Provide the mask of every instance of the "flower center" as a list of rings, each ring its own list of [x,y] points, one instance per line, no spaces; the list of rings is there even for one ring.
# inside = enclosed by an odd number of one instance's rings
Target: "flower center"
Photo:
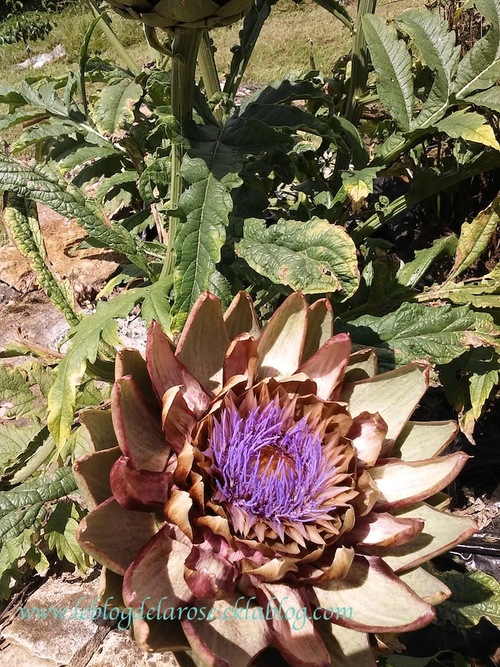
[[[214,460],[216,492],[213,501],[231,503],[256,517],[273,521],[309,522],[324,516],[335,506],[325,507],[325,483],[330,480],[334,471],[328,469],[328,462],[323,454],[321,438],[312,430],[305,419],[289,425],[290,419],[285,417],[285,409],[271,403],[264,408],[256,407],[244,418],[233,408],[223,409],[219,421],[215,420],[209,442]]]

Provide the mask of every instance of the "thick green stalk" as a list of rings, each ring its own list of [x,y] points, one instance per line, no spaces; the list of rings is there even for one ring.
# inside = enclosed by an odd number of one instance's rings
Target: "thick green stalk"
[[[212,41],[208,30],[204,30],[202,35],[199,53],[198,57],[198,61],[206,92],[208,99],[221,92],[219,77],[215,61]]]
[[[361,115],[362,105],[359,100],[365,93],[368,74],[368,69],[369,55],[362,27],[362,19],[367,14],[374,14],[376,8],[377,0],[358,0],[358,9],[355,26],[351,62],[351,71],[350,86],[344,109],[344,117],[355,125],[358,125]]]
[[[141,70],[130,56],[126,49],[120,41],[107,21],[101,14],[94,0],[86,0],[87,3],[95,17],[102,17],[98,24],[100,28],[108,40],[109,44],[114,48],[118,55],[122,58],[126,65],[135,75]]]
[[[368,75],[368,69],[369,55],[362,27],[362,20],[365,15],[375,13],[377,0],[358,0],[358,10],[353,35],[353,41],[351,59],[351,69],[350,86],[344,107],[343,116],[357,127],[360,120],[363,104],[360,100],[366,92],[366,86]],[[338,154],[333,181],[335,187],[340,187],[340,172],[349,167],[350,154]]]
[[[192,117],[196,65],[202,30],[190,30],[175,36],[172,45],[171,96],[172,114],[179,124],[181,135],[184,135],[185,126]],[[182,189],[182,180],[180,169],[182,157],[181,148],[178,143],[172,143],[171,164],[171,185],[170,208],[173,212],[177,209]],[[167,250],[161,275],[163,279],[173,272],[175,258],[174,253],[174,244],[177,228],[178,219],[175,214],[168,217],[168,239]]]

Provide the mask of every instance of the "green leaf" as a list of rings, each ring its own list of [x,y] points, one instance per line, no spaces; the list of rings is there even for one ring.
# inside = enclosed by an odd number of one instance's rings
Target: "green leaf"
[[[458,68],[454,86],[454,93],[457,99],[463,99],[476,91],[484,90],[495,84],[500,78],[500,5],[499,0],[476,0],[474,4],[488,19],[491,24],[487,34],[477,41],[461,61]]]
[[[161,278],[155,283],[151,287],[147,295],[142,302],[141,311],[141,315],[148,327],[153,320],[158,321],[162,328],[168,335],[170,331],[170,308],[169,293],[172,286],[172,280],[170,276],[165,278]]]
[[[411,68],[411,57],[405,42],[398,38],[395,26],[386,23],[385,19],[375,15],[365,15],[363,19],[363,30],[377,76],[377,88],[380,99],[387,108],[401,129],[408,131],[412,125],[414,92]]]
[[[0,363],[0,417],[7,418],[20,417],[29,414],[33,409],[35,405],[35,397],[31,391],[27,382],[19,369],[15,368],[10,368]]]
[[[435,240],[430,248],[416,251],[414,260],[404,265],[398,272],[396,277],[399,284],[406,287],[415,287],[426,274],[435,261],[443,255],[450,256],[455,250],[457,246],[457,239],[453,236],[448,236],[443,238]]]
[[[154,279],[147,259],[135,238],[125,229],[119,225],[111,227],[104,223],[91,201],[87,199],[78,191],[65,188],[42,169],[37,167],[30,168],[16,162],[0,152],[0,187],[36,202],[45,204],[53,210],[67,218],[74,218],[85,230],[92,237],[98,241],[105,247],[124,254],[135,264],[144,270],[147,275]]]
[[[135,118],[135,107],[141,98],[143,93],[142,87],[138,84],[127,79],[123,79],[119,83],[105,87],[99,97],[94,108],[94,117],[96,125],[99,131],[106,135],[114,135],[120,130],[132,124]]]
[[[452,591],[452,597],[436,608],[438,623],[443,624],[448,620],[457,628],[466,628],[476,626],[483,617],[487,618],[495,625],[500,625],[500,584],[491,576],[483,572],[463,573],[450,571],[440,573],[439,577]]]
[[[431,126],[443,116],[448,106],[452,81],[460,56],[460,47],[455,45],[455,32],[448,30],[448,22],[440,17],[438,13],[434,13],[426,9],[404,12],[397,23],[410,35],[422,58],[433,73],[434,78],[432,87],[424,104],[414,123],[414,128],[422,128]]]
[[[343,300],[353,295],[359,284],[359,277],[355,245],[343,229],[317,217],[305,222],[281,220],[267,229],[265,220],[249,219],[245,221],[243,239],[236,248],[237,254],[243,258],[254,270],[278,284],[286,285],[295,290],[300,289],[307,294],[314,294],[331,292],[335,293],[337,299]]]
[[[500,113],[500,89],[497,85],[491,88],[491,89],[483,91],[467,97],[465,101],[469,104],[485,107],[493,111]]]
[[[480,418],[483,407],[489,398],[494,388],[498,385],[499,379],[499,369],[493,369],[484,374],[473,374],[469,379],[469,389],[472,408],[472,415],[475,421]]]
[[[76,536],[79,522],[82,517],[75,504],[76,503],[58,503],[44,527],[44,538],[49,548],[56,551],[57,557],[60,561],[64,559],[77,566],[79,570],[85,573],[88,569],[89,564],[88,557],[83,551],[77,541]]]
[[[249,120],[259,121],[263,127],[268,126],[268,128],[277,128],[294,132],[302,131],[317,135],[327,139],[335,143],[337,142],[337,136],[330,126],[312,114],[296,106],[285,106],[278,104],[270,104],[252,103],[247,106],[242,118]],[[261,139],[258,144],[263,145],[265,140]]]
[[[0,104],[10,105],[9,106],[10,113],[17,108],[26,104],[26,101],[23,95],[14,88],[7,86],[0,86]]]
[[[122,172],[119,172],[108,178],[102,179],[96,192],[96,199],[101,205],[106,201],[111,201],[121,193],[122,193],[124,197],[126,192],[130,198],[130,193],[127,193],[131,186],[134,191],[138,177],[138,172],[131,170]],[[123,184],[124,188],[120,188]]]
[[[59,161],[59,168],[64,175],[77,167],[82,167],[85,163],[105,158],[115,157],[119,157],[120,153],[116,149],[111,146],[90,146],[86,145],[79,148],[75,147]]]
[[[437,130],[445,133],[452,138],[461,138],[466,141],[470,141],[482,144],[496,149],[500,151],[500,145],[496,139],[493,129],[486,121],[485,117],[475,112],[467,112],[467,110],[462,110],[454,113],[439,122],[436,126]]]
[[[33,568],[39,571],[49,566],[43,554],[35,545],[37,531],[41,528],[47,513],[48,503],[56,501],[75,491],[77,487],[70,467],[60,467],[50,477],[45,474],[7,491],[0,492],[0,597],[7,599],[12,591],[11,583],[12,577],[20,578],[21,574],[20,567],[23,559]]]
[[[224,84],[224,93],[227,93],[232,99],[235,96],[258,37],[265,22],[271,11],[271,7],[275,4],[277,0],[255,0],[244,19],[242,28],[239,32],[239,43],[233,50],[233,56],[230,65],[229,73]]]
[[[18,138],[11,144],[11,154],[15,155],[24,151],[31,146],[44,143],[49,140],[61,137],[61,136],[74,134],[76,130],[74,124],[68,122],[56,120],[49,120],[34,126],[30,127]]]
[[[249,105],[254,103],[265,104],[286,104],[298,100],[315,100],[323,102],[326,106],[333,106],[334,103],[332,97],[327,95],[319,86],[308,80],[291,81],[286,79],[271,84],[257,91],[243,100],[240,109],[240,113],[242,116]]]
[[[340,0],[315,0],[315,2],[328,11],[336,18],[342,22],[351,32],[354,30],[354,22],[344,5]]]
[[[341,175],[343,187],[350,200],[355,214],[360,210],[368,195],[373,193],[373,183],[380,168],[374,167],[368,167],[364,169],[350,172],[350,171],[343,172]]]
[[[153,204],[166,197],[171,178],[170,174],[171,164],[170,158],[163,157],[155,160],[150,164],[146,168],[142,173],[139,180],[138,185],[139,192],[146,204]]]
[[[238,134],[238,125],[229,125],[222,131],[215,128],[205,128],[204,141],[197,141],[183,159],[181,171],[183,177],[189,185],[180,198],[179,209],[186,220],[179,227],[174,243],[176,262],[174,273],[174,301],[172,307],[172,327],[174,331],[181,329],[190,310],[198,296],[208,289],[217,264],[220,260],[221,249],[226,237],[226,229],[233,206],[230,191],[242,183],[238,174],[242,167],[241,141],[249,142],[248,149],[255,149],[253,143],[261,140],[254,134]]]
[[[119,341],[116,335],[116,318],[125,317],[137,302],[141,300],[146,296],[148,288],[136,288],[115,297],[108,302],[99,303],[95,313],[87,317],[74,329],[74,333],[64,359],[58,366],[56,379],[49,393],[49,408],[48,423],[49,429],[57,445],[61,448],[70,435],[76,401],[76,390],[82,379],[88,361],[92,363],[96,361],[101,340],[112,346],[116,345]]]
[[[449,305],[442,305],[438,308],[414,303],[403,303],[399,309],[382,317],[364,316],[352,322],[343,325],[343,329],[351,334],[354,343],[370,346],[376,349],[380,367],[388,369],[406,364],[412,361],[423,360],[436,364],[446,364],[459,356],[471,346],[492,344],[500,334],[500,329],[494,325],[491,316],[475,312],[467,306],[456,307]]]
[[[462,226],[457,248],[455,259],[451,274],[449,280],[454,279],[476,263],[482,254],[487,248],[492,237],[498,228],[500,220],[500,196],[497,196],[495,199],[485,210],[481,211],[471,223],[464,222]]]
[[[52,477],[44,475],[26,482],[8,491],[0,492],[0,540],[2,544],[19,535],[27,528],[34,530],[39,526],[45,513],[44,504],[59,499],[75,491],[77,487],[70,467],[62,467],[57,469]]]
[[[36,111],[37,112],[23,110],[10,113],[0,120],[0,132],[22,123],[43,120],[47,118],[47,114]]]
[[[0,424],[0,475],[3,475],[7,467],[11,464],[28,449],[30,445],[36,437],[43,429],[42,424],[33,424],[26,426],[22,426],[10,423],[5,424]]]
[[[39,285],[45,292],[55,307],[63,314],[70,325],[76,325],[80,319],[75,311],[72,296],[69,288],[52,273],[46,262],[46,251],[38,220],[36,205],[25,199],[10,195],[7,199],[7,204],[4,210],[4,221],[9,229],[19,251],[29,262],[37,277]]]
[[[427,295],[431,300],[440,299],[447,299],[456,304],[461,305],[468,304],[475,308],[482,309],[487,309],[500,308],[500,267],[496,267],[493,271],[480,279],[475,281],[459,282],[460,283],[448,282],[440,287],[431,290]]]

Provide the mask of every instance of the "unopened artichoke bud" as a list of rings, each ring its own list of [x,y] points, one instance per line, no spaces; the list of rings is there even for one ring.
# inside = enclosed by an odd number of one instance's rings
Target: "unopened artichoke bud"
[[[177,33],[192,29],[208,29],[230,25],[243,17],[250,10],[254,0],[190,0],[186,2],[182,0],[108,0],[108,4],[121,16],[138,20],[147,25]]]

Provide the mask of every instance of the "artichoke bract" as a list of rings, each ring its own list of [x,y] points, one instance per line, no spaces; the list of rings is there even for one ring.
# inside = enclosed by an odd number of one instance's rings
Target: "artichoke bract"
[[[377,375],[375,353],[370,349],[352,352],[348,334],[332,334],[333,315],[329,302],[323,299],[309,306],[300,292],[288,297],[261,331],[250,296],[240,292],[224,315],[217,297],[205,292],[198,298],[176,347],[155,322],[149,330],[145,361],[138,351],[123,349],[118,356],[110,410],[88,410],[81,415],[94,451],[75,462],[75,477],[91,511],[79,526],[78,541],[102,565],[101,602],[129,613],[136,642],[144,650],[190,651],[196,664],[244,667],[276,650],[290,666],[375,665],[367,633],[397,633],[419,628],[434,620],[433,606],[447,598],[451,591],[420,565],[471,535],[476,527],[470,519],[445,513],[440,491],[454,479],[468,458],[463,452],[440,455],[456,434],[455,422],[422,423],[409,420],[427,387],[429,368],[418,363]]]
[[[245,16],[253,4],[253,0],[114,0],[106,0],[108,4],[121,16],[138,20],[147,25],[175,32],[180,32],[191,29],[208,29],[230,25]]]

